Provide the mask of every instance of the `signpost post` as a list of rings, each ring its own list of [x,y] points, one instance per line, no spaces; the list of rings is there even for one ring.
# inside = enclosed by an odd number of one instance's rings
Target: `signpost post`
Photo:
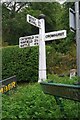
[[[40,20],[37,19],[30,15],[27,15],[27,22],[28,22],[33,25],[37,27],[39,27],[39,78],[38,82],[40,82],[46,80],[46,56],[45,43],[45,20],[44,19],[45,17],[42,13],[39,17]]]
[[[79,11],[79,2],[75,2],[75,10],[76,14],[75,12],[76,16],[76,35],[77,49],[77,74],[80,78],[80,24]]]
[[[39,17],[41,24],[41,29],[39,29],[39,78],[38,82],[40,82],[44,80],[46,80],[46,56],[45,43],[45,15],[42,15],[42,13]]]
[[[63,30],[51,32],[45,33],[45,15],[41,14],[39,17],[39,19],[37,19],[34,17],[28,14],[27,17],[27,22],[28,22],[33,25],[39,28],[39,35],[34,35],[30,36],[22,37],[19,38],[19,47],[22,48],[26,47],[35,46],[39,45],[39,77],[38,82],[41,82],[46,80],[46,52],[45,45],[45,41],[55,40],[57,39],[61,39],[66,37],[66,30]]]

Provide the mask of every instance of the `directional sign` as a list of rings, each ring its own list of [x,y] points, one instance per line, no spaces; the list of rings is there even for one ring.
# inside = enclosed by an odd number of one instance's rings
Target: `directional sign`
[[[73,9],[69,8],[69,24],[71,31],[75,32],[76,28],[76,22],[75,11]]]
[[[28,36],[24,37],[20,37],[19,42],[19,47],[22,48],[32,46],[38,46],[39,44],[39,35],[38,34],[36,35]],[[56,40],[57,39],[61,39],[66,37],[66,30],[61,30],[59,31],[51,32],[45,33],[45,41]]]
[[[38,46],[39,44],[39,35],[31,35],[33,36],[20,37],[19,40],[19,47],[22,48],[32,46]]]
[[[47,77],[46,76],[46,52],[45,45],[45,41],[55,40],[57,39],[61,39],[66,37],[66,30],[62,30],[53,32],[45,33],[45,21],[44,16],[46,16],[42,14],[40,15],[39,16],[40,19],[39,20],[32,16],[28,14],[27,17],[27,22],[39,28],[39,35],[34,35],[30,36],[22,37],[19,38],[19,47],[22,48],[31,46],[35,46],[39,45],[39,77],[38,82],[45,81]]]
[[[36,18],[28,14],[27,15],[27,22],[39,28],[41,28],[41,22]]]
[[[61,39],[66,37],[66,30],[62,30],[53,32],[45,33],[46,34],[45,39],[45,41],[56,40],[57,39]]]

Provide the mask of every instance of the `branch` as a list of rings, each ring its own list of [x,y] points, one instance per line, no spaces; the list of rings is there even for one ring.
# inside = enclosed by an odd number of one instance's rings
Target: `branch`
[[[26,5],[27,3],[28,5],[28,2],[24,2],[24,3],[20,5],[20,6],[16,11],[16,12],[20,11],[20,9]]]

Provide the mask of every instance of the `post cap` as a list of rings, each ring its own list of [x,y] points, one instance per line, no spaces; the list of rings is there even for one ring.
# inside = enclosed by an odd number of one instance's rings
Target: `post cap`
[[[40,14],[38,18],[39,19],[45,19],[45,15],[44,14]]]

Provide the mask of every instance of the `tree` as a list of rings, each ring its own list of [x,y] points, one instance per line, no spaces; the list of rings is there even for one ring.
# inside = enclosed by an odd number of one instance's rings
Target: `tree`
[[[16,2],[12,1],[7,3],[2,3],[2,24],[3,30],[2,28],[3,36],[3,41],[8,42],[9,45],[16,44],[18,44],[19,38],[19,37],[24,36],[32,35],[34,34],[38,34],[38,28],[37,28],[33,26],[28,23],[27,23],[26,19],[26,15],[29,14],[37,18],[41,14],[45,14],[46,18],[45,20],[46,24],[46,32],[56,31],[57,30],[65,29],[69,32],[66,33],[69,33],[68,37],[68,39],[70,35],[69,24],[69,13],[68,15],[69,10],[68,10],[71,5],[72,7],[72,3],[66,3],[62,5],[58,4],[60,3],[52,2],[54,3],[46,2],[48,3],[44,2],[31,2],[33,3],[27,2]],[[56,41],[57,44],[61,42],[60,41]],[[66,39],[67,41],[69,40],[67,39]],[[70,38],[71,40],[71,37]]]
[[[20,36],[20,32],[21,28],[19,31],[20,22],[24,23],[21,21],[20,14],[21,10],[25,7],[29,5],[31,3],[23,2],[18,2],[10,1],[12,2],[9,2],[5,3],[7,2],[2,3],[2,29],[3,27],[2,31],[3,35],[2,33],[3,40],[4,42],[8,42],[10,45],[13,44],[18,44],[19,34]],[[27,22],[25,20],[23,21]],[[25,17],[23,18],[25,19]]]

